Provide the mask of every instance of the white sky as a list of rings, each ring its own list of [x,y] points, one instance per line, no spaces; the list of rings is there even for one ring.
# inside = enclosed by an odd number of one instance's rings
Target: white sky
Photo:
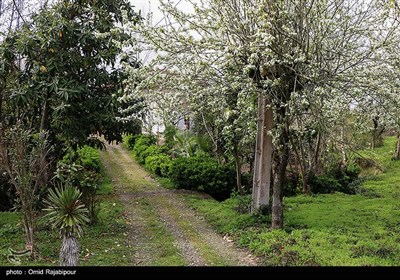
[[[160,0],[129,0],[133,6],[134,11],[137,12],[141,11],[141,15],[143,18],[147,18],[148,14],[152,12],[152,26],[162,26],[164,23],[163,19],[164,17],[163,13],[159,10],[160,4]],[[170,1],[176,5],[177,5],[178,9],[187,13],[193,12],[193,5],[189,2],[197,2],[200,0],[174,0]],[[140,61],[145,64],[149,63],[155,56],[155,52],[147,50],[139,54]],[[164,0],[165,2],[169,0]]]
[[[159,6],[160,0],[130,0],[130,1],[134,7],[135,12],[136,11],[141,10],[142,15],[145,19],[146,18],[149,12],[153,13],[153,24],[157,24],[159,22],[163,19],[163,15],[161,11],[159,10]],[[185,12],[189,12],[193,11],[192,5],[191,5],[190,1],[186,0],[173,0],[172,3],[177,4],[177,7],[181,10]],[[197,2],[197,0],[190,0],[193,2]],[[166,1],[168,0],[163,0]]]

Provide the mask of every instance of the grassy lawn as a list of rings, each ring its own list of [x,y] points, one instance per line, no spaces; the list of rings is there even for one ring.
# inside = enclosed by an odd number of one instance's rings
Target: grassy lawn
[[[240,246],[248,247],[255,253],[265,257],[265,265],[302,265],[343,266],[399,266],[400,260],[400,161],[390,161],[395,141],[394,137],[390,137],[385,140],[385,145],[372,151],[368,150],[360,151],[363,156],[371,158],[384,167],[385,172],[377,175],[369,175],[368,170],[363,174],[367,175],[362,185],[360,195],[348,195],[340,193],[315,195],[309,196],[302,195],[284,198],[285,214],[285,226],[283,230],[271,231],[267,226],[269,222],[267,217],[253,217],[248,214],[240,214],[236,211],[240,203],[238,198],[232,198],[220,203],[211,199],[205,199],[195,195],[186,195],[186,200],[195,208],[205,215],[208,220],[222,233],[228,233],[235,239]]]
[[[80,266],[108,266],[112,265],[119,266],[131,264],[131,250],[126,242],[127,230],[126,223],[123,217],[123,209],[122,205],[113,194],[113,188],[108,177],[105,179],[99,190],[99,198],[100,202],[99,213],[99,222],[93,226],[86,226],[84,229],[84,235],[79,240],[81,248],[80,259]],[[44,219],[39,218],[36,237],[40,255],[35,261],[26,256],[20,257],[20,264],[15,265],[30,266],[40,265],[49,266],[58,266],[59,262],[59,251],[61,244],[61,239],[57,230],[53,230]],[[8,249],[11,248],[17,251],[23,250],[25,245],[23,227],[21,221],[21,214],[14,212],[0,212],[0,266],[9,266],[13,264],[8,261]]]

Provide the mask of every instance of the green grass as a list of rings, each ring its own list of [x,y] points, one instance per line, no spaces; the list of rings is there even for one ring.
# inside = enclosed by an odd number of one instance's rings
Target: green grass
[[[398,266],[400,262],[400,189],[400,161],[392,161],[391,157],[395,143],[394,137],[385,138],[384,146],[373,150],[360,151],[365,156],[371,158],[383,166],[385,171],[375,176],[369,175],[362,184],[360,194],[354,195],[348,195],[340,193],[290,197],[284,198],[284,215],[285,225],[283,230],[269,230],[267,218],[253,217],[248,214],[239,214],[236,210],[239,206],[239,198],[233,198],[220,202],[194,195],[186,196],[188,203],[206,216],[207,220],[211,223],[222,233],[229,233],[237,242],[241,246],[249,248],[257,254],[264,257],[265,265],[292,265],[296,266],[311,265],[334,266]]]
[[[178,249],[174,245],[174,238],[170,232],[167,229],[161,220],[156,210],[146,198],[143,198],[139,201],[141,213],[142,218],[148,222],[145,229],[149,241],[147,250],[152,253],[150,263],[144,265],[159,266],[182,266],[186,264],[183,258],[179,253]]]
[[[98,195],[109,195],[114,193],[115,192],[115,188],[111,181],[111,179],[105,171],[105,168],[103,164],[100,165],[100,166],[102,177],[102,181],[97,192]]]

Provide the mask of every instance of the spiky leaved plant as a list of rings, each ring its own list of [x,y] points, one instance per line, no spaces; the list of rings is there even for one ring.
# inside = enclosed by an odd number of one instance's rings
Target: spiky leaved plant
[[[44,210],[48,212],[46,215],[50,222],[53,228],[58,228],[63,239],[60,251],[60,266],[74,266],[78,265],[79,255],[79,244],[77,238],[81,236],[83,232],[82,226],[89,221],[87,216],[88,212],[81,200],[81,193],[78,189],[68,186],[63,188],[59,188],[49,191],[48,199],[45,202],[48,208]]]

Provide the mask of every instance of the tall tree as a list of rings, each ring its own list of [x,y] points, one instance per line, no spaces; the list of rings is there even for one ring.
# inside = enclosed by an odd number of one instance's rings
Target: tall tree
[[[121,50],[121,42],[126,38],[121,28],[116,25],[122,22],[124,16],[135,22],[139,19],[125,0],[105,1],[78,1],[63,0],[52,7],[33,16],[31,21],[9,36],[5,41],[8,55],[4,58],[11,65],[19,56],[22,60],[22,66],[14,68],[14,79],[9,85],[6,103],[15,110],[8,110],[7,117],[3,111],[3,118],[21,119],[36,131],[49,130],[49,140],[56,145],[55,153],[61,153],[61,148],[65,145],[75,146],[82,145],[94,134],[104,135],[107,141],[120,140],[125,127],[115,119],[118,114],[117,98],[124,75],[116,65],[117,57]]]
[[[395,48],[396,42],[395,31],[399,26],[391,17],[387,17],[386,3],[382,1],[340,0],[311,1],[295,0],[263,1],[259,0],[209,0],[194,4],[194,13],[184,13],[170,2],[162,3],[166,25],[157,27],[147,25],[140,30],[142,38],[160,52],[152,64],[158,65],[158,69],[174,69],[175,76],[170,81],[158,80],[156,75],[144,81],[143,85],[136,88],[138,92],[145,88],[150,79],[160,83],[174,83],[178,91],[184,93],[182,97],[193,101],[193,107],[200,103],[194,101],[205,92],[219,100],[223,91],[209,92],[214,83],[225,86],[234,78],[242,92],[258,99],[258,115],[251,121],[257,121],[257,135],[256,139],[253,188],[253,207],[255,211],[269,205],[270,182],[273,182],[272,191],[272,228],[279,228],[283,227],[283,187],[286,182],[287,167],[292,148],[290,144],[294,117],[293,101],[300,102],[314,99],[319,101],[324,110],[332,112],[326,108],[338,100],[344,99],[348,104],[355,102],[357,96],[368,88],[375,94],[380,94],[372,90],[375,84],[382,79],[382,72],[372,73],[368,71],[384,61],[382,54],[389,45]],[[310,110],[305,106],[298,113],[303,114]],[[315,153],[318,157],[318,148]]]

